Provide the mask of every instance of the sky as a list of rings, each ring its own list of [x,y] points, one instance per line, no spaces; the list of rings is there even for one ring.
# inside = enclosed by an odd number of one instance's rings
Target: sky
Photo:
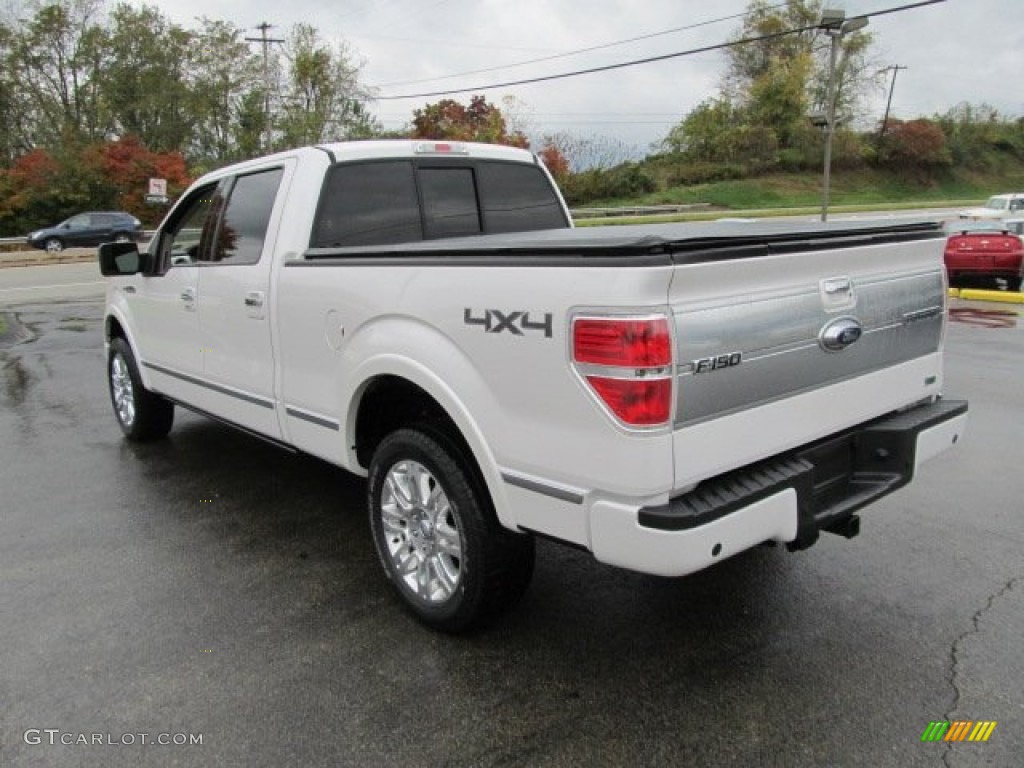
[[[164,0],[145,0],[178,23],[192,27],[199,16],[227,20],[257,36],[255,26],[264,20],[275,26],[270,35],[282,38],[299,21],[316,26],[325,40],[346,43],[363,63],[362,81],[383,96],[415,95],[457,88],[475,89],[449,97],[465,102],[476,92],[515,115],[531,137],[564,131],[583,137],[606,137],[636,148],[641,155],[697,104],[717,95],[726,69],[726,54],[715,51],[583,76],[505,88],[479,87],[668,54],[721,43],[739,30],[747,0],[388,0]],[[893,90],[892,115],[905,119],[942,113],[960,102],[987,103],[1009,116],[1024,116],[1024,0],[946,0],[941,3],[873,17],[867,30],[873,34],[878,67],[901,65]],[[376,101],[370,108],[387,129],[399,129],[411,120],[412,110],[447,96],[420,96],[416,98]],[[915,0],[831,0],[826,7],[842,9],[851,17],[909,4]],[[866,108],[866,120],[881,120],[890,82],[884,78]],[[511,65],[643,36],[644,40],[522,66]],[[515,99],[510,110],[502,100]]]

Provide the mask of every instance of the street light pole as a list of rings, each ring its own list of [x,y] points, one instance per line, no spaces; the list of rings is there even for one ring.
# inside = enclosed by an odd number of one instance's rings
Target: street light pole
[[[831,29],[826,32],[830,37],[830,53],[827,85],[826,130],[824,157],[823,186],[823,193],[821,215],[821,221],[826,223],[830,198],[830,184],[832,149],[835,125],[835,115],[836,99],[834,85],[834,77],[839,41],[842,35],[839,29]]]
[[[835,71],[839,45],[843,37],[847,34],[865,27],[868,23],[868,18],[863,16],[845,20],[845,11],[825,9],[819,26],[830,38],[830,53],[827,85],[825,127],[826,135],[824,159],[822,208],[821,213],[821,221],[826,223],[830,198],[831,165],[833,141],[835,129],[836,94]]]

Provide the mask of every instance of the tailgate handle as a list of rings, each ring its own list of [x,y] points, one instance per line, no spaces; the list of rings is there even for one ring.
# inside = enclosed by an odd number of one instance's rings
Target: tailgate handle
[[[835,278],[824,280],[822,284],[822,290],[829,295],[834,295],[840,293],[848,293],[851,289],[851,281],[847,278]]]

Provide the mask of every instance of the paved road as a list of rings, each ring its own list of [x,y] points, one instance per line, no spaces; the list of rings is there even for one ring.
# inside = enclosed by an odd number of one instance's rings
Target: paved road
[[[1024,514],[1020,426],[1024,419],[1024,319],[969,307],[949,329],[948,391],[972,400],[972,423],[965,444],[927,466],[917,483],[865,512],[862,535],[852,541],[827,536],[805,553],[761,548],[689,578],[665,581],[599,565],[580,552],[541,542],[537,575],[524,601],[496,627],[473,638],[455,639],[425,631],[398,609],[373,555],[363,507],[364,483],[314,459],[288,454],[196,416],[181,415],[169,440],[144,447],[122,442],[105,391],[98,302],[22,306],[17,315],[32,337],[0,352],[0,766],[14,766],[518,766],[1019,766],[1024,749],[1024,583]],[[988,744],[921,744],[928,721],[957,718],[999,721]],[[142,735],[200,737],[202,745],[142,745]],[[104,744],[61,745],[96,734]]]
[[[77,300],[102,298],[105,291],[106,280],[100,275],[95,261],[79,263],[39,266],[14,267],[0,270],[0,307],[54,300]]]

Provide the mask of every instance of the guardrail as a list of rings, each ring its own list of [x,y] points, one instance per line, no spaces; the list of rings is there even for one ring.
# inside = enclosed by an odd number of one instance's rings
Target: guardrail
[[[0,238],[0,253],[22,251],[31,252],[36,250],[27,244],[27,236],[20,236],[18,237],[12,237]],[[138,241],[144,244],[150,240],[155,230],[145,230]],[[69,246],[69,248],[73,248],[77,246]]]
[[[677,213],[697,209],[711,208],[711,203],[695,203],[693,204],[669,204],[646,206],[639,206],[596,208],[582,208],[570,209],[570,213],[573,219],[578,219],[608,217],[652,215],[671,213]]]

